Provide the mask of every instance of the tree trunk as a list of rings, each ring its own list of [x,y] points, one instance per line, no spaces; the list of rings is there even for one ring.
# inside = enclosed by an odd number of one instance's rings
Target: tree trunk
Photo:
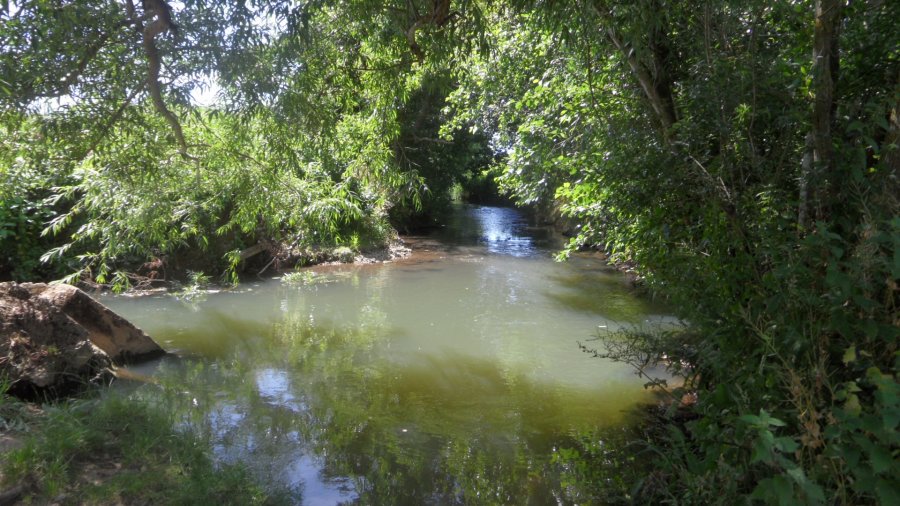
[[[835,165],[832,131],[836,109],[835,93],[839,70],[839,39],[840,25],[843,18],[844,0],[815,0],[815,22],[813,48],[812,85],[814,96],[810,135],[807,140],[807,154],[801,168],[800,193],[800,206],[798,214],[798,223],[801,229],[806,228],[808,217],[819,220],[828,216],[828,182],[834,177]]]
[[[666,142],[671,142],[671,128],[678,120],[677,110],[675,106],[673,80],[670,68],[671,64],[669,46],[665,29],[658,27],[650,27],[648,34],[646,52],[650,57],[650,62],[640,61],[638,53],[632,43],[624,40],[616,26],[614,17],[608,6],[601,2],[594,2],[592,6],[597,15],[606,23],[606,36],[622,55],[638,81],[655,114]]]

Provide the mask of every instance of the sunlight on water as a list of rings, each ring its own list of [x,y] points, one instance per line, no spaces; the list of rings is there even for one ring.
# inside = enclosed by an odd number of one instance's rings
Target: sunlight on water
[[[214,294],[191,304],[168,296],[136,299],[109,298],[104,301],[188,361],[169,358],[145,368],[184,385],[197,411],[216,434],[215,454],[225,461],[245,461],[262,475],[295,487],[305,504],[396,502],[454,503],[485,493],[495,494],[500,502],[542,502],[559,496],[559,470],[551,470],[549,455],[581,434],[627,425],[626,409],[649,396],[628,366],[606,362],[581,352],[576,343],[595,337],[599,328],[616,328],[666,320],[661,311],[631,294],[620,276],[589,255],[564,263],[552,262],[554,238],[543,230],[530,230],[526,219],[513,208],[465,207],[436,239],[418,240],[414,257],[387,265],[317,266],[317,279],[332,282],[289,285],[275,279],[242,285],[238,291]]]

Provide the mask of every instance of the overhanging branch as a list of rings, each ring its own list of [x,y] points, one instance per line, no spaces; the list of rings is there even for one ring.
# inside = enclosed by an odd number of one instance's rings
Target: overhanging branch
[[[171,7],[163,0],[142,0],[144,12],[143,18],[150,21],[143,27],[140,20],[137,25],[141,28],[143,48],[148,60],[148,73],[146,81],[154,107],[157,111],[166,121],[172,131],[178,145],[179,153],[186,158],[191,158],[188,152],[188,148],[181,125],[177,117],[167,106],[163,98],[162,87],[160,82],[161,60],[159,50],[156,44],[156,37],[162,33],[171,32],[177,32],[177,26],[172,22],[171,13]],[[130,16],[135,17],[135,10],[132,0],[126,0],[126,10]]]

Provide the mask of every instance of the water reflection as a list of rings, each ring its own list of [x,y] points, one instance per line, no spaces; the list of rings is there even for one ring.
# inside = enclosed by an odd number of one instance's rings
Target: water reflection
[[[619,276],[605,271],[596,259],[577,259],[571,264],[552,263],[546,240],[527,230],[527,221],[512,209],[466,208],[443,233],[445,246],[438,255],[385,265],[320,267],[315,270],[327,282],[296,286],[273,281],[254,285],[239,293],[217,293],[189,307],[171,298],[109,299],[109,304],[187,359],[163,361],[154,373],[182,396],[166,401],[180,404],[187,420],[212,432],[218,459],[245,462],[261,475],[297,489],[297,500],[309,504],[539,504],[599,501],[597,492],[571,484],[572,455],[589,454],[598,434],[619,433],[628,425],[625,409],[649,395],[628,367],[595,359],[579,352],[575,342],[593,336],[599,324],[609,328],[632,324],[657,311],[631,295]]]
[[[533,226],[527,216],[519,210],[512,208],[461,205],[447,222],[446,226],[434,235],[446,244],[461,248],[476,246],[481,249],[480,253],[496,254],[522,258],[536,256],[547,256],[553,248],[562,246],[562,240],[546,228]]]
[[[216,435],[216,453],[222,460],[247,462],[262,476],[272,477],[297,489],[307,504],[371,503],[413,504],[522,503],[545,504],[563,494],[560,471],[550,460],[555,448],[577,445],[577,436],[602,427],[611,428],[626,422],[621,410],[638,391],[625,382],[603,391],[574,388],[531,379],[526,371],[508,369],[493,361],[458,355],[439,357],[423,355],[417,363],[398,367],[374,330],[343,330],[311,326],[306,321],[288,321],[273,326],[271,338],[283,352],[279,358],[225,361],[198,373],[190,366],[173,365],[159,374],[178,384],[190,385],[191,402],[186,402],[183,409]]]

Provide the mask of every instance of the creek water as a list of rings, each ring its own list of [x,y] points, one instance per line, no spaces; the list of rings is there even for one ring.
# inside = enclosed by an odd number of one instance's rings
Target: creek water
[[[305,504],[531,504],[568,503],[585,498],[571,486],[579,476],[567,459],[630,426],[629,408],[651,396],[629,366],[593,357],[577,346],[607,330],[665,320],[664,311],[631,293],[622,276],[593,255],[577,255],[562,264],[552,259],[561,241],[547,230],[531,227],[519,210],[461,205],[445,228],[430,236],[410,239],[414,252],[410,258],[385,264],[320,266],[305,270],[290,283],[277,279],[241,284],[241,288],[187,300],[169,295],[137,298],[107,297],[103,302],[145,330],[174,355],[139,369],[174,388],[187,422],[205,427],[212,436],[214,454],[221,462],[242,462],[266,481],[293,489],[296,501]]]

